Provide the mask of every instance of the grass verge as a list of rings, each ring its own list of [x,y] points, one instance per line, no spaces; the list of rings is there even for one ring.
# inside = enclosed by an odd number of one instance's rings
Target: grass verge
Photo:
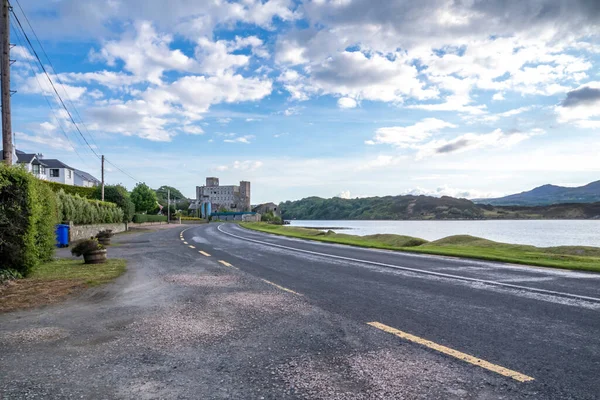
[[[122,274],[126,268],[126,261],[122,259],[109,259],[105,264],[85,265],[81,259],[57,259],[37,266],[25,279],[10,281],[0,287],[0,312],[7,312],[27,308],[56,303],[61,301],[71,294],[75,293],[87,288],[110,282]]]
[[[547,267],[600,272],[600,248],[596,247],[576,246],[542,247],[501,243],[466,235],[457,235],[430,242],[425,240],[408,236],[386,234],[363,236],[359,236],[344,234],[337,234],[331,231],[325,232],[319,230],[258,223],[243,223],[239,225],[246,228],[269,233],[304,239],[363,247],[437,255],[451,256]]]

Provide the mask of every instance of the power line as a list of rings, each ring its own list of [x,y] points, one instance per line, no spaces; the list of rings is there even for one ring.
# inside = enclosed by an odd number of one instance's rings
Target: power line
[[[24,18],[35,38],[48,63],[53,71],[58,82],[62,88],[65,95],[72,108],[79,119],[80,122],[96,147],[96,148],[100,149],[93,136],[86,126],[77,109],[71,100],[58,74],[44,48],[35,31],[23,9],[20,4],[19,0],[15,0]]]
[[[23,27],[18,17],[11,7],[11,12],[34,55],[41,68],[49,82],[53,90],[77,131],[88,147],[99,160],[101,157],[90,144],[83,134],[56,88],[52,80],[38,54]],[[52,65],[50,60],[42,45],[34,31],[18,1],[16,1],[30,27],[50,65],[54,71],[58,81],[60,82],[60,79],[56,73],[56,71]],[[105,161],[114,167],[129,178],[137,182],[141,182],[116,165],[105,158]],[[72,102],[70,103],[81,121],[83,126],[88,130]],[[88,132],[88,133],[93,141],[93,136]]]
[[[43,88],[35,71],[32,64],[31,60],[26,58],[26,61],[36,81],[42,92],[42,96],[43,96],[51,111],[62,133],[75,153],[76,153],[80,160],[87,165],[87,163],[80,154],[77,150],[72,142],[68,136],[62,124],[60,119],[58,117],[54,107],[48,98],[45,94]],[[23,40],[21,36],[21,32],[17,29],[14,30],[19,45],[23,47]]]
[[[131,179],[135,181],[136,183],[141,182],[141,181],[135,178],[108,160],[107,160],[105,156],[105,162],[106,162],[114,167],[122,173],[127,176]]]
[[[58,92],[53,82],[41,60],[37,52],[33,46],[30,40],[14,10],[12,10],[13,15],[24,36],[39,64],[50,83],[60,102],[62,106],[68,114],[69,118],[75,127],[77,131],[91,151],[97,156],[95,157],[101,158],[98,154],[89,143],[79,128],[72,115],[66,106],[62,98]]]

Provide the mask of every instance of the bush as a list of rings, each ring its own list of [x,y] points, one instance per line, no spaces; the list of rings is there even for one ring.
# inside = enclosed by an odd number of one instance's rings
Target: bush
[[[57,192],[58,212],[58,220],[64,222],[71,222],[75,224],[89,224],[112,223],[118,223],[123,221],[123,210],[119,208],[116,204],[97,200],[85,199],[77,195],[70,195],[62,191]]]
[[[55,209],[54,194],[47,190],[40,181],[22,168],[1,164],[0,169],[0,269],[5,270],[11,269],[24,276],[41,261],[51,258],[54,251],[55,236],[54,229],[57,215]]]
[[[88,254],[94,251],[104,249],[104,246],[100,245],[96,239],[92,238],[79,241],[75,244],[75,246],[71,249],[71,253],[77,257]]]
[[[266,222],[272,224],[282,225],[283,223],[282,219],[274,214],[273,211],[269,211],[262,215],[261,216],[261,220],[262,222]]]
[[[105,186],[104,195],[105,201],[115,203],[123,212],[123,222],[130,222],[135,212],[135,207],[126,188],[120,184],[118,185],[111,185]],[[99,200],[101,199],[101,187],[96,187],[92,198]]]
[[[133,217],[133,221],[134,223],[155,222],[167,222],[167,216],[160,215],[142,214],[135,214]]]
[[[107,230],[103,230],[97,233],[95,237],[98,239],[103,238],[111,238],[115,234],[111,232],[113,231],[108,229]]]
[[[48,181],[41,181],[41,182],[50,188],[53,192],[57,193],[63,190],[66,194],[78,195],[84,198],[88,198],[90,199],[94,198],[94,194],[97,187],[83,187],[64,184],[56,182]]]
[[[202,221],[203,220],[202,218],[194,217],[182,216],[181,219],[182,220],[198,221]]]

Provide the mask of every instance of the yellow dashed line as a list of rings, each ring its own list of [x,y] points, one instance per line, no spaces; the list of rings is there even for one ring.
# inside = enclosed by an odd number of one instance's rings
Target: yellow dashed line
[[[534,378],[489,362],[467,354],[430,341],[377,322],[370,322],[366,324],[397,336],[401,338],[427,347],[442,353],[456,358],[504,376],[509,377],[520,382],[525,382],[534,380]]]
[[[212,256],[208,253],[203,251],[199,251],[199,253],[207,257],[208,257]]]
[[[182,237],[181,236],[180,240],[184,241],[184,238]]]
[[[188,245],[188,242],[186,241],[182,242],[187,245]]]
[[[218,260],[218,262],[228,267],[234,268],[234,269],[238,270],[240,269],[227,262],[222,260]]]
[[[303,295],[290,289],[283,287],[265,279],[261,279],[265,282],[279,289],[296,295],[301,296]]]
[[[189,245],[189,248],[195,249],[195,246],[191,245]]]

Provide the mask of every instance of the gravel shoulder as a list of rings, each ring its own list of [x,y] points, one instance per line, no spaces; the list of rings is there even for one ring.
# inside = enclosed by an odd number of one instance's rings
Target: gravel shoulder
[[[114,239],[120,245],[111,249],[114,256],[128,260],[128,271],[113,283],[88,290],[62,304],[0,315],[0,398],[82,398],[275,399],[457,399],[540,398],[532,386],[519,383],[433,352],[315,306],[306,298],[282,291],[248,274],[219,264],[214,257],[204,257],[180,244],[179,235],[184,227],[123,235]]]

